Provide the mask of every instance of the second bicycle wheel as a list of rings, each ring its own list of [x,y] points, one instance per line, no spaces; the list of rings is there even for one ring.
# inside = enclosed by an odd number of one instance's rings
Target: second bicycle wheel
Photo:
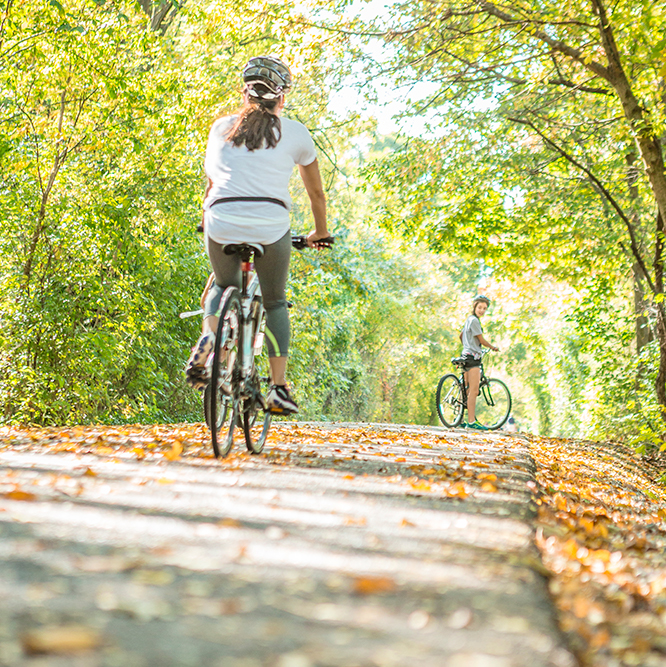
[[[457,426],[461,423],[464,411],[463,394],[462,387],[458,378],[453,374],[447,374],[440,379],[437,389],[436,397],[437,409],[440,420],[446,426],[452,428]]]
[[[243,414],[243,424],[246,446],[249,452],[253,454],[259,454],[263,449],[270,427],[272,419],[272,414],[268,412],[264,412],[261,430],[256,437],[252,432],[252,428],[257,420],[258,412],[262,407],[252,399],[248,399],[244,401]]]
[[[208,396],[208,418],[213,448],[216,457],[226,456],[233,444],[233,434],[238,414],[238,397],[233,395],[237,391],[237,380],[238,370],[237,366],[241,319],[241,307],[237,288],[229,287],[224,292],[218,313],[219,320],[213,353],[213,361]],[[231,417],[225,434],[223,428],[226,416],[231,408]]]
[[[210,411],[210,407],[211,397],[210,399],[211,386],[209,382],[205,389],[203,397],[203,407],[205,423],[209,429],[211,428]],[[224,400],[224,404],[218,410],[217,417],[218,431],[224,423],[225,423],[229,408],[229,402]]]
[[[492,378],[485,383],[482,382],[476,404],[476,418],[478,422],[487,428],[492,430],[500,428],[508,420],[512,405],[512,399],[508,388],[504,382],[500,380]]]

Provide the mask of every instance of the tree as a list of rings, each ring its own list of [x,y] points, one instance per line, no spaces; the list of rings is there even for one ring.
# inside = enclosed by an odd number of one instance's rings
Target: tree
[[[570,3],[517,1],[505,4],[480,0],[439,3],[419,2],[399,6],[372,30],[383,35],[391,59],[383,69],[403,85],[429,82],[434,92],[413,102],[407,114],[429,114],[441,137],[434,141],[407,139],[402,152],[372,169],[377,182],[397,189],[401,181],[400,198],[386,203],[385,222],[429,239],[433,248],[455,246],[459,251],[483,253],[490,264],[515,271],[532,253],[545,269],[579,283],[609,271],[619,276],[633,272],[637,293],[637,318],[645,311],[640,297],[643,288],[656,318],[655,333],[659,347],[659,369],[654,387],[666,421],[666,321],[663,303],[664,223],[666,212],[666,177],[661,136],[664,132],[666,76],[664,61],[666,11],[661,3],[627,0],[607,6],[604,0],[578,0]]]
[[[179,320],[178,313],[196,302],[209,268],[200,238],[194,233],[203,191],[203,154],[208,130],[215,115],[238,105],[239,68],[258,49],[286,48],[295,64],[319,58],[320,46],[307,43],[300,33],[287,34],[292,7],[256,3],[250,8],[229,2],[117,2],[5,0],[0,3],[0,270],[0,412],[5,420],[46,423],[198,417],[200,399],[182,383],[182,368],[199,323]],[[317,99],[301,112],[316,119],[322,103]]]

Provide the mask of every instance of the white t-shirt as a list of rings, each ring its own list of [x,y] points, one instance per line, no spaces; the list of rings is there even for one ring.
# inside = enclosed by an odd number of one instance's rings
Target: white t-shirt
[[[250,152],[245,146],[238,147],[224,139],[237,117],[229,116],[216,120],[210,131],[205,160],[205,172],[212,182],[212,186],[204,202],[206,235],[221,244],[249,242],[268,244],[278,241],[289,229],[289,211],[291,205],[288,184],[295,165],[307,166],[316,160],[314,143],[308,130],[302,123],[281,117],[281,138],[274,148],[261,148]],[[282,200],[288,208],[270,202],[226,202],[211,206],[220,197],[245,197],[268,197]]]
[[[477,359],[481,358],[482,354],[482,346],[478,341],[477,336],[482,335],[483,331],[479,320],[476,315],[470,315],[467,319],[463,327],[462,333],[463,355],[470,355]]]

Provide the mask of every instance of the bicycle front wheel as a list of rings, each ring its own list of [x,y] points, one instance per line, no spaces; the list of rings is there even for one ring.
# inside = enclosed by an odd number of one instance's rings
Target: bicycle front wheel
[[[476,404],[476,418],[478,422],[487,428],[492,430],[501,428],[507,420],[511,411],[512,403],[511,395],[507,386],[503,381],[493,378],[484,383],[482,382]]]
[[[465,407],[463,400],[463,393],[461,384],[458,378],[453,374],[447,374],[440,379],[437,389],[436,397],[437,409],[440,420],[446,426],[450,428],[456,427],[461,423]]]
[[[208,393],[208,420],[215,457],[226,456],[233,445],[233,433],[238,417],[238,359],[241,319],[241,306],[237,288],[230,287],[225,290],[219,312],[219,320],[213,354],[213,361],[211,371],[211,380]],[[228,410],[233,410],[226,434],[222,431]]]

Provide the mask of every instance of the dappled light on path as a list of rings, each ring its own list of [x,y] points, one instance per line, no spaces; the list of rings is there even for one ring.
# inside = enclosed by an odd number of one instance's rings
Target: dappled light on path
[[[244,454],[241,441],[226,460],[214,460],[203,425],[4,429],[0,433],[0,529],[3,536],[1,617],[16,639],[0,639],[0,656],[31,661],[37,631],[81,639],[81,654],[96,656],[97,664],[223,665],[227,667],[345,665],[491,665],[499,667],[574,664],[557,631],[533,542],[534,469],[523,438],[414,427],[283,423],[273,428],[263,456]],[[46,649],[49,667],[70,664],[60,651]]]

